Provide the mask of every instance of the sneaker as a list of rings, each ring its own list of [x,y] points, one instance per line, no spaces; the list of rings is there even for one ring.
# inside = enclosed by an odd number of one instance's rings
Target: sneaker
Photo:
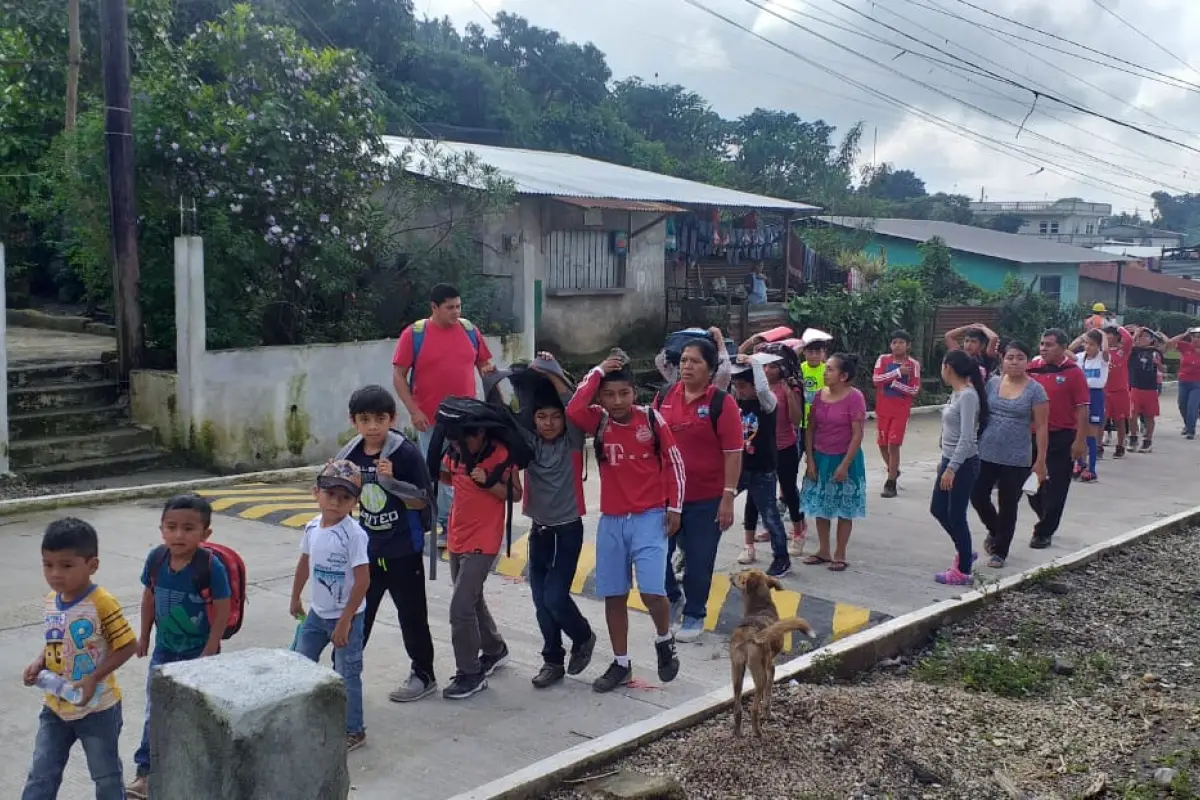
[[[798,558],[803,556],[805,541],[803,538],[791,537],[789,542],[788,549],[789,556]]]
[[[545,663],[532,679],[532,683],[535,688],[541,689],[548,688],[553,685],[560,682],[565,678],[566,671],[562,664],[553,664]]]
[[[1115,449],[1113,455],[1113,459],[1124,459],[1126,452],[1126,447],[1119,445]]]
[[[348,753],[361,747],[365,744],[366,736],[365,732],[361,732],[357,733],[350,733],[346,735],[346,747]]]
[[[994,569],[999,569],[1005,567],[1005,559],[997,555],[992,555],[988,562],[987,567]]]
[[[704,620],[685,616],[676,633],[676,637],[678,641],[686,643],[694,642],[698,640],[704,631]]]
[[[144,775],[138,775],[125,789],[126,796],[132,800],[147,800],[148,796],[148,776]]]
[[[755,563],[757,559],[755,549],[753,545],[746,545],[743,550],[743,553],[737,558],[737,563],[743,565],[747,565]]]
[[[1078,479],[1082,482],[1087,483],[1097,482],[1098,476],[1093,472],[1089,470],[1084,470]]]
[[[951,567],[943,572],[935,575],[935,581],[941,584],[947,585],[962,586],[971,585],[973,582],[973,575],[963,573],[955,567]]]
[[[657,657],[659,679],[665,683],[674,680],[679,671],[680,664],[676,651],[676,641],[674,637],[665,641],[656,642],[655,646]]]
[[[885,483],[884,487],[881,493],[881,497],[886,498],[895,498],[897,495],[896,479],[887,479]]]
[[[1185,433],[1185,438],[1190,441],[1195,439],[1195,434],[1193,433],[1187,433],[1186,435]]]
[[[1152,453],[1152,441],[1149,439],[1144,439],[1142,445],[1138,452],[1146,454]]]
[[[674,626],[681,619],[686,600],[682,595],[678,600],[672,601],[670,607],[670,616],[668,622],[670,626]]]
[[[1048,549],[1052,544],[1051,537],[1035,535],[1031,538],[1030,545],[1031,549]]]
[[[621,686],[629,685],[632,678],[632,664],[624,667],[614,660],[604,674],[593,682],[593,690],[598,693],[608,693]]]
[[[482,673],[471,675],[459,673],[452,678],[450,683],[443,691],[443,698],[453,700],[466,699],[486,689],[488,685],[486,678]]]
[[[781,578],[791,573],[791,564],[790,560],[774,559],[766,573],[770,577]]]
[[[495,670],[501,667],[506,666],[509,662],[509,651],[506,644],[500,654],[493,656],[486,654],[480,654],[480,665],[484,676],[489,677],[494,674]]]
[[[758,531],[754,536],[754,541],[760,543],[769,542],[770,536],[768,532],[764,531]]]
[[[583,672],[590,664],[597,641],[596,637],[593,633],[588,640],[572,649],[566,671],[570,675],[577,675]]]
[[[408,676],[406,681],[388,695],[390,701],[400,703],[417,701],[433,694],[437,691],[438,687],[436,680],[423,678],[414,672]]]
[[[1138,446],[1138,435],[1134,434],[1127,437],[1127,446],[1129,451],[1136,451]]]

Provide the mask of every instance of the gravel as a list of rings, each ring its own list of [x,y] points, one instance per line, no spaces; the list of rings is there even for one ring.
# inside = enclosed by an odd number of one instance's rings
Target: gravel
[[[994,597],[977,615],[944,631],[925,651],[882,662],[874,671],[848,683],[795,684],[777,687],[774,719],[766,725],[764,739],[734,738],[728,713],[644,747],[630,756],[596,771],[630,770],[675,778],[688,798],[862,799],[867,798],[1200,798],[1200,529],[1156,536],[1075,572],[1041,572],[1028,589]],[[583,783],[549,796],[557,800],[594,797]]]
[[[0,500],[8,500],[50,495],[67,491],[63,486],[58,486],[45,484],[31,483],[18,476],[0,479]]]

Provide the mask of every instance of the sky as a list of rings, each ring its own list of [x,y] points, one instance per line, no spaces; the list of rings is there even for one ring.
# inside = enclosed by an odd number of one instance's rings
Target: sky
[[[994,201],[1034,201],[1073,197],[1112,204],[1114,213],[1138,211],[1148,217],[1154,191],[1200,192],[1200,54],[1188,45],[1200,40],[1200,3],[1196,0],[713,0],[693,0],[727,19],[720,19],[682,0],[413,0],[417,14],[450,18],[460,29],[470,21],[488,27],[490,16],[501,10],[518,14],[575,42],[591,42],[606,53],[615,80],[637,75],[645,80],[680,84],[706,97],[720,114],[734,118],[760,107],[793,111],[806,120],[822,119],[843,131],[860,120],[865,127],[859,166],[888,162],[924,178],[929,191],[953,192]],[[987,14],[971,5],[1091,48],[1093,53]],[[1101,64],[1054,51],[1061,48]],[[1116,123],[1137,127],[1168,142]]]

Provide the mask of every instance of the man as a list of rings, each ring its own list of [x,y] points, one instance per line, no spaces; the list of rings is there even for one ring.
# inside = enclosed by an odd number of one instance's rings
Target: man
[[[449,396],[476,397],[476,370],[483,376],[495,371],[492,355],[483,337],[471,323],[461,316],[462,306],[459,290],[448,284],[436,284],[430,293],[430,316],[406,327],[399,339],[393,358],[393,385],[399,398],[410,414],[413,426],[417,430],[420,449],[427,457],[438,406]],[[446,524],[453,498],[453,488],[445,483],[438,483],[438,545],[445,548]]]
[[[1067,354],[1068,335],[1061,329],[1050,329],[1044,333],[1040,343],[1040,356],[1029,363],[1028,375],[1043,386],[1049,399],[1049,438],[1046,457],[1047,479],[1030,499],[1030,504],[1039,518],[1030,545],[1034,549],[1048,549],[1061,521],[1072,480],[1073,463],[1087,454],[1086,439],[1090,401],[1087,379],[1075,359]]]
[[[983,324],[977,323],[973,325],[964,326],[948,331],[945,335],[944,340],[947,350],[960,349],[959,339],[963,340],[960,347],[979,363],[985,380],[996,370],[998,362],[999,335]]]

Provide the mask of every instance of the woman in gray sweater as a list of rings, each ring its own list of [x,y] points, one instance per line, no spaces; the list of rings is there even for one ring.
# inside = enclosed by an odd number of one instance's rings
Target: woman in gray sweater
[[[987,423],[988,407],[985,385],[976,361],[962,350],[948,352],[941,367],[942,380],[952,389],[952,394],[942,413],[941,440],[941,459],[931,501],[931,512],[951,538],[958,553],[953,566],[935,576],[937,582],[950,585],[968,585],[972,583],[971,570],[975,559],[967,516],[972,490],[979,473],[978,434]]]

